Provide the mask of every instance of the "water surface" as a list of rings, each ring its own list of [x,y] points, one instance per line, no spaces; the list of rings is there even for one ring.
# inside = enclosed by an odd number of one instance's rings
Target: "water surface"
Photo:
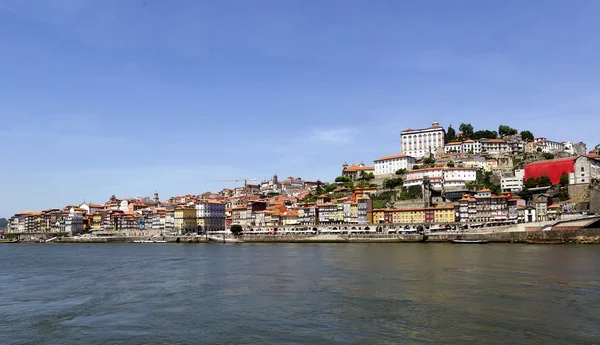
[[[600,247],[581,245],[546,246],[499,244],[476,245],[426,244],[248,244],[242,245],[204,244],[0,244],[0,344],[386,344],[600,344]]]

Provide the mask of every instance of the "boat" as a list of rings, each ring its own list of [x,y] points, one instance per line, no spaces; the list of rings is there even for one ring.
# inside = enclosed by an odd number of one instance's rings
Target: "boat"
[[[490,241],[486,240],[470,240],[452,239],[454,240],[448,240],[452,243],[457,244],[486,244]]]
[[[132,242],[135,243],[167,243],[167,241],[161,240],[136,240]]]
[[[526,243],[531,244],[563,244],[566,243],[561,240],[526,240]]]

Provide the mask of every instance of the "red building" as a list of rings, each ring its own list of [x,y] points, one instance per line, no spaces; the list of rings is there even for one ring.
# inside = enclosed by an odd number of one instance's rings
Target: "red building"
[[[569,174],[574,172],[575,168],[575,162],[578,157],[574,157],[562,158],[558,159],[539,161],[525,165],[525,178],[526,180],[532,177],[539,177],[545,174],[548,176],[553,184],[557,184],[560,182],[560,178],[563,173]]]

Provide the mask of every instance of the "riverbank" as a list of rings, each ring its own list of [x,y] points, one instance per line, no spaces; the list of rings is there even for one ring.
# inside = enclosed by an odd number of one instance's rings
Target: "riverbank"
[[[493,243],[538,243],[542,244],[557,243],[573,243],[600,244],[600,229],[587,229],[583,230],[564,230],[530,231],[497,232],[481,233],[440,233],[424,235],[375,234],[333,235],[298,235],[294,234],[276,235],[246,235],[234,236],[230,235],[214,237],[196,236],[191,237],[185,236],[168,236],[160,238],[168,243],[415,243],[419,242],[426,243],[447,242],[454,239],[475,240],[484,240]],[[124,236],[104,237],[85,237],[66,237],[58,238],[50,243],[58,244],[63,243],[126,243],[149,239],[142,237],[128,237]],[[21,243],[35,242],[24,240]]]

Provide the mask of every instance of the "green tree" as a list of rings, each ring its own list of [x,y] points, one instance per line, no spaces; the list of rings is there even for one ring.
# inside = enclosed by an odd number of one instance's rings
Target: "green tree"
[[[532,192],[527,188],[523,188],[518,194],[521,198],[528,201],[529,200],[532,198]]]
[[[402,175],[407,173],[407,170],[403,168],[402,169],[398,169],[395,173],[397,175]]]
[[[243,229],[241,225],[237,224],[232,224],[230,228],[230,232],[234,235],[236,235],[236,236],[242,233]]]
[[[451,160],[449,160],[446,164],[447,167],[454,167],[455,165],[453,161]]]
[[[420,169],[420,166],[418,165],[413,165],[412,169],[415,170]]]
[[[433,158],[428,157],[423,159],[423,163],[427,165],[432,164],[436,163],[435,162],[435,159]]]
[[[551,153],[543,153],[542,155],[544,159],[549,160],[553,159],[556,157]]]
[[[568,174],[564,173],[560,176],[560,180],[559,184],[564,187],[569,185],[569,178]]]
[[[541,151],[543,150],[539,147],[535,150],[539,153],[543,152]]]
[[[373,172],[367,172],[369,173],[364,173],[361,177],[361,179],[366,180],[371,180],[375,178],[375,176]]]
[[[338,183],[350,182],[352,180],[349,177],[345,176],[339,176],[335,178],[335,182]]]
[[[538,178],[538,184],[540,187],[551,186],[552,184],[552,183],[549,177],[545,174]]]
[[[390,179],[386,179],[383,184],[385,188],[392,189],[393,189],[399,186],[402,186],[403,182],[403,179],[401,178],[392,178]]]
[[[461,124],[459,127],[463,141],[465,139],[471,139],[473,135],[474,131],[473,126],[470,124],[461,123]]]
[[[522,139],[528,141],[533,141],[534,139],[534,135],[528,130],[523,130],[525,131],[521,131],[520,136],[521,134]]]
[[[452,125],[450,125],[447,130],[446,137],[445,136],[446,142],[446,143],[455,141],[456,139],[456,133]]]
[[[537,187],[538,183],[538,178],[534,177],[530,177],[526,179],[524,183],[525,188],[533,188]]]
[[[491,139],[495,139],[498,137],[498,133],[496,131],[484,130],[480,130],[473,133],[471,139],[475,140],[479,140],[484,138]]]
[[[498,129],[498,134],[502,137],[509,135],[514,135],[518,133],[518,131],[517,130],[506,125],[500,125]]]

